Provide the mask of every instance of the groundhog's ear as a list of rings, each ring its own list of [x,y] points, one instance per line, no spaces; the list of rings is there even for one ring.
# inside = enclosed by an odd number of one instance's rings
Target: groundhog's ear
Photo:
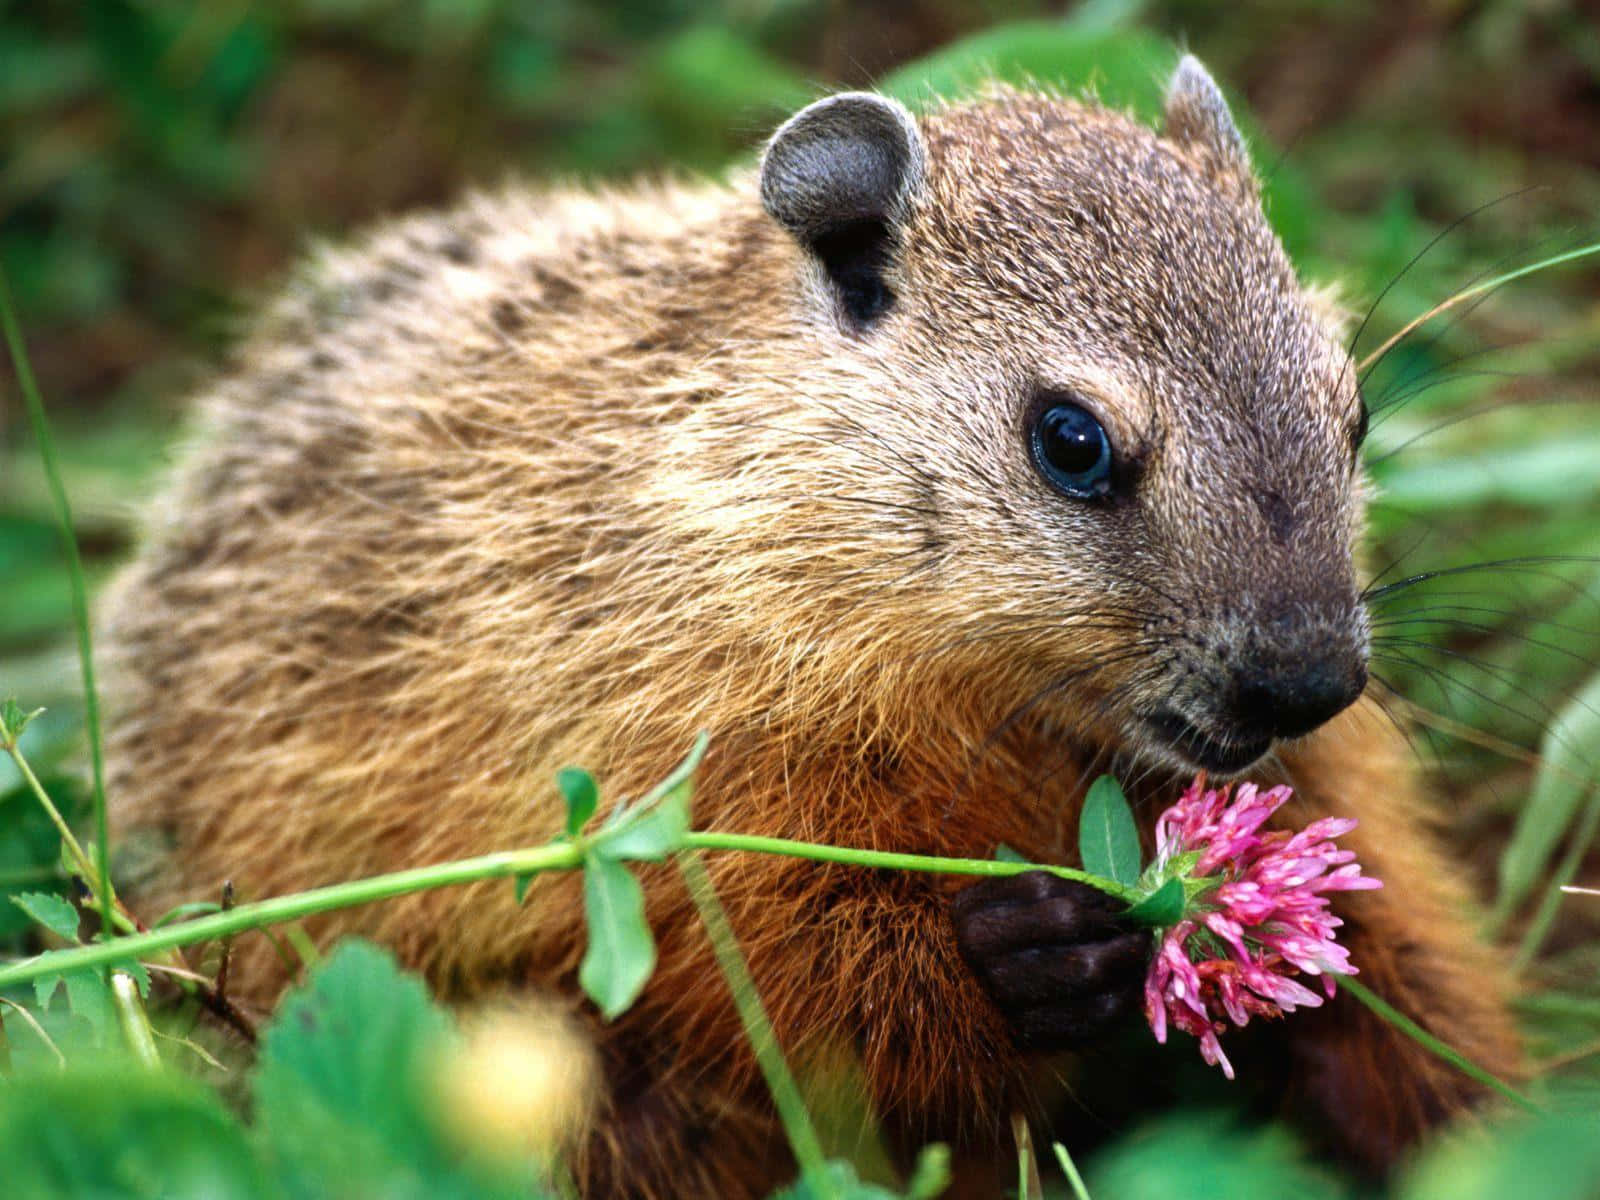
[[[1217,84],[1203,65],[1193,55],[1184,55],[1167,86],[1163,134],[1175,142],[1203,147],[1248,178],[1251,174],[1248,150]]]
[[[921,137],[911,113],[895,101],[870,93],[846,93],[824,99],[805,108],[780,127],[769,142],[761,166],[760,193],[764,209],[817,257],[837,291],[846,313],[857,322],[866,323],[892,305],[894,298],[883,277],[898,243],[898,232],[922,183],[924,152]]]

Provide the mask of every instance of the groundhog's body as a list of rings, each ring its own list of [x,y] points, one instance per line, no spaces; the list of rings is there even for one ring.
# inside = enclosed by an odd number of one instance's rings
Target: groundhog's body
[[[1249,181],[1230,178],[1212,151],[1161,139],[1118,116],[1059,100],[1010,96],[924,118],[918,192],[893,211],[882,307],[828,300],[832,263],[764,212],[753,181],[592,196],[502,193],[443,216],[395,223],[352,250],[326,255],[278,307],[206,404],[204,435],[108,608],[121,714],[110,742],[119,825],[169,835],[173,849],[142,903],[206,897],[229,878],[247,898],[549,839],[560,827],[553,772],[571,762],[591,767],[612,799],[639,793],[681,758],[698,729],[713,736],[694,799],[698,825],[866,847],[988,857],[1003,843],[1037,859],[1072,863],[1081,789],[1099,770],[1130,766],[1149,817],[1193,770],[1130,739],[1117,705],[1148,681],[1156,598],[1223,593],[1261,564],[1201,570],[1200,526],[1233,523],[1228,541],[1345,557],[1359,507],[1265,506],[1251,489],[1286,490],[1236,467],[1182,472],[1181,411],[1163,389],[1190,369],[1230,375],[1201,352],[1159,359],[1142,349],[1157,321],[1164,341],[1240,340],[1262,322],[1285,331],[1253,369],[1337,379],[1338,347],[1279,351],[1316,321],[1264,226]],[[944,880],[730,856],[709,864],[789,1052],[852,1051],[898,1140],[952,1139],[979,1161],[997,1152],[1010,1108],[1035,1102],[1030,1062],[956,950]],[[595,1026],[612,1089],[583,1161],[588,1194],[759,1195],[789,1174],[787,1155],[681,883],[666,869],[645,876],[662,961],[640,1004],[613,1026]],[[1293,822],[1327,811],[1361,818],[1351,843],[1386,889],[1341,899],[1354,960],[1372,986],[1489,1067],[1507,1068],[1513,1054],[1492,971],[1461,923],[1459,895],[1428,845],[1397,739],[1362,703],[1251,773],[1296,783]],[[1085,363],[1072,379],[1118,376],[1146,398],[1141,493],[1153,515],[1106,514],[1150,545],[1122,561],[1051,528],[1059,504],[1030,472],[1003,388],[1039,367],[1057,329]],[[572,992],[583,936],[576,877],[548,878],[517,908],[509,885],[436,891],[313,921],[319,939],[355,930],[389,943],[449,998],[527,984]],[[1330,1114],[1334,1140],[1379,1165],[1472,1095],[1462,1080],[1340,999],[1280,1026],[1293,1094]],[[1206,439],[1323,487],[1323,445],[1273,417],[1234,438],[1240,417],[1220,403]],[[1103,176],[1105,186],[1056,218],[1085,248],[1057,259],[1029,244],[1055,202],[1033,185],[1054,170]],[[260,939],[240,946],[233,985],[264,1004],[283,986],[283,967]],[[1120,290],[1088,277],[1075,252],[1129,277]],[[1218,297],[1208,270],[1246,290],[1249,304]],[[1222,231],[1197,250],[1188,226]]]

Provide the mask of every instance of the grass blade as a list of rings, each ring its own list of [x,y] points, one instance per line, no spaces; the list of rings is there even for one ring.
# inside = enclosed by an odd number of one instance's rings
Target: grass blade
[[[1600,252],[1600,241],[1549,257],[1462,289],[1407,323],[1361,360],[1357,365],[1358,372],[1364,373],[1391,349],[1418,328],[1433,318],[1466,301],[1521,278]]]
[[[1490,921],[1491,929],[1499,930],[1542,880],[1549,860],[1569,827],[1586,792],[1596,785],[1596,767],[1587,748],[1600,746],[1600,675],[1596,676],[1564,707],[1546,731],[1541,748],[1542,763],[1530,795],[1518,817],[1514,832],[1500,858],[1498,892]]]
[[[0,268],[0,322],[23,397],[49,489],[63,547],[68,563],[72,605],[83,682],[85,711],[93,778],[93,808],[97,854],[96,877],[92,882],[106,936],[115,934],[109,875],[109,837],[104,785],[104,770],[98,701],[94,670],[86,584],[69,502],[41,397],[28,356],[4,271]]]
[[[1509,1099],[1526,1110],[1536,1112],[1543,1111],[1528,1098],[1430,1033],[1351,976],[1341,976],[1337,981],[1338,987],[1347,991],[1380,1018],[1444,1061],[1449,1062],[1471,1078]]]

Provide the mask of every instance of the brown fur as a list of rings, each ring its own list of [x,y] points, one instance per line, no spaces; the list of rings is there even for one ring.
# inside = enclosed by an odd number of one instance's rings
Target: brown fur
[[[251,898],[547,839],[559,830],[555,768],[585,763],[615,800],[662,777],[702,728],[714,737],[695,795],[700,826],[889,849],[987,856],[1002,842],[1040,859],[1072,863],[1076,808],[1088,778],[1115,766],[1152,817],[1186,771],[1132,716],[1154,696],[1200,692],[1267,603],[1321,579],[1348,579],[1362,496],[1348,438],[1357,403],[1346,359],[1264,223],[1250,178],[1200,142],[1166,140],[1117,114],[1059,98],[1003,93],[923,117],[928,173],[889,275],[899,301],[875,331],[844,328],[802,250],[759,209],[753,179],[602,194],[508,192],[386,227],[352,249],[325,252],[278,304],[202,407],[203,429],[135,562],[106,601],[120,708],[110,747],[119,827],[168,839],[143,905],[211,895],[228,878]],[[787,1050],[797,1055],[843,1043],[857,1054],[879,1111],[905,1144],[940,1136],[981,1164],[1003,1144],[1006,1113],[1035,1099],[1031,1069],[956,953],[945,904],[954,881],[723,855],[709,863]],[[644,873],[661,965],[636,1009],[596,1033],[611,1081],[609,1111],[582,1158],[588,1195],[763,1195],[790,1166],[683,887],[666,867]],[[1362,704],[1254,773],[1297,784],[1297,821],[1323,811],[1360,817],[1353,841],[1386,890],[1347,898],[1353,956],[1372,986],[1493,1070],[1516,1057],[1495,971],[1470,934],[1391,732]],[[434,891],[312,921],[319,940],[354,931],[383,940],[452,999],[503,986],[573,987],[583,936],[577,878],[547,878],[520,909],[505,885]],[[1321,1107],[1345,1148],[1382,1166],[1476,1092],[1344,998],[1283,1023],[1299,1102]],[[1137,502],[1092,512],[1046,489],[1023,452],[1021,407],[1038,384],[1087,394],[1142,473]],[[241,947],[233,978],[262,1006],[284,986],[283,967],[259,938]]]

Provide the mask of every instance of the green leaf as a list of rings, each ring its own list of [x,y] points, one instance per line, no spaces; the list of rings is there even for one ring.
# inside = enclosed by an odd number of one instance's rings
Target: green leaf
[[[993,857],[995,861],[1013,863],[1023,863],[1029,861],[1026,857],[1008,845],[1002,843],[997,845]]]
[[[566,831],[569,837],[577,837],[596,810],[598,803],[598,789],[592,776],[584,769],[577,767],[564,767],[557,773],[557,785],[565,799],[567,808]]]
[[[288,994],[264,1035],[254,1098],[266,1126],[307,1104],[319,1105],[336,1114],[365,1116],[365,1124],[397,1144],[416,1135],[415,1113],[394,1101],[413,1089],[413,1071],[421,1055],[447,1034],[449,1023],[416,977],[402,972],[389,952],[363,941],[346,941],[312,972],[304,986]]]
[[[1181,879],[1173,877],[1145,899],[1130,907],[1123,916],[1148,927],[1161,928],[1173,925],[1182,917],[1185,907],[1185,890]]]
[[[907,1200],[933,1200],[944,1193],[951,1183],[951,1154],[948,1146],[941,1143],[935,1143],[926,1146],[919,1152],[905,1194]]]
[[[1130,808],[1117,781],[1109,775],[1103,775],[1096,780],[1088,791],[1080,817],[1079,844],[1083,869],[1125,885],[1134,885],[1140,874],[1140,848],[1137,828]]]
[[[1179,1197],[1225,1197],[1229,1200],[1344,1200],[1350,1194],[1334,1175],[1307,1160],[1294,1136],[1279,1124],[1243,1123],[1231,1113],[1199,1110],[1146,1122],[1135,1136],[1123,1138],[1093,1158],[1088,1170],[1088,1191],[1092,1196],[1117,1200],[1172,1200]],[[1539,1195],[1531,1191],[1508,1194]]]
[[[579,971],[580,984],[608,1021],[624,1012],[636,999],[654,969],[657,951],[645,916],[643,891],[629,869],[614,859],[596,853],[585,857],[584,894],[589,943]]]
[[[46,710],[42,708],[26,712],[20,708],[14,698],[7,698],[0,706],[0,738],[11,741],[19,737],[31,722]]]
[[[991,79],[1022,86],[1042,84],[1076,90],[1092,87],[1108,105],[1133,108],[1142,119],[1155,120],[1161,113],[1161,86],[1179,57],[1171,42],[1148,32],[1078,28],[1060,21],[1013,22],[960,40],[895,71],[877,83],[880,90],[915,106],[924,106],[933,98],[961,99],[974,93]]]
[[[49,974],[36,977],[33,982],[33,986],[36,1006],[42,1010],[47,1009],[51,1000],[62,981],[62,976],[58,974]]]
[[[77,942],[80,916],[77,910],[62,897],[45,893],[31,892],[12,896],[12,903],[23,910],[28,916],[60,937],[69,941]]]
[[[20,954],[25,948],[21,938],[39,927],[35,918],[25,909],[8,901],[23,893],[60,893],[66,889],[66,879],[56,864],[62,847],[61,835],[24,783],[13,790],[6,787],[5,780],[0,778],[0,953]],[[49,794],[58,801],[65,819],[72,823],[82,812],[83,789],[64,777],[46,774],[41,780]],[[35,723],[24,736],[25,743],[43,732],[47,719]],[[0,777],[13,765],[9,757],[0,754]],[[29,761],[37,768],[39,759],[30,753]]]
[[[694,775],[707,750],[709,743],[709,735],[701,731],[686,757],[668,775],[640,800],[640,808],[647,808],[676,794],[680,794],[683,800],[687,802]]]
[[[1540,1118],[1502,1124],[1493,1138],[1441,1139],[1414,1165],[1400,1194],[1403,1200],[1499,1200],[1504,1197],[1524,1196],[1550,1200],[1592,1200],[1600,1173],[1600,1139],[1595,1138],[1593,1111],[1551,1113]]]
[[[1552,989],[1518,995],[1512,1001],[1519,1010],[1546,1018],[1547,1022],[1558,1020],[1568,1020],[1589,1024],[1600,1025],[1600,995],[1583,992]]]
[[[658,861],[681,846],[690,824],[690,803],[694,775],[708,745],[708,736],[702,732],[683,761],[634,806],[613,810],[602,833],[594,839],[594,847],[606,858]]]
[[[430,1066],[450,1045],[451,1023],[416,977],[401,971],[390,953],[364,941],[344,941],[311,972],[306,985],[287,996],[264,1035],[254,1094],[258,1123],[287,1195],[302,1198],[350,1195],[410,1198],[499,1196],[505,1193],[477,1190],[441,1137],[431,1113]]]
[[[1193,875],[1199,861],[1204,856],[1205,850],[1192,850],[1171,857],[1164,862],[1158,871],[1156,863],[1152,861],[1141,875],[1140,885],[1146,887],[1154,887],[1158,881],[1157,876],[1167,879],[1175,878],[1182,879]]]
[[[530,873],[513,877],[515,902],[520,906],[525,899],[536,873]]]
[[[681,847],[689,827],[688,786],[675,789],[649,810],[633,815],[627,823],[597,839],[594,849],[604,857],[616,860],[637,860],[660,861],[668,854]]]
[[[1492,443],[1473,453],[1432,460],[1417,458],[1396,460],[1401,464],[1385,472],[1382,483],[1384,503],[1419,513],[1457,513],[1476,504],[1504,503],[1538,507],[1553,507],[1591,502],[1600,492],[1600,475],[1593,467],[1600,455],[1600,435],[1575,433],[1518,447]]]
[[[110,1044],[110,1037],[116,1019],[106,975],[100,967],[67,972],[63,977],[70,1007],[73,1013],[87,1021],[93,1030],[97,1043],[103,1046]]]
[[[1549,860],[1570,824],[1585,794],[1597,784],[1592,748],[1600,744],[1600,674],[1595,677],[1553,720],[1541,744],[1542,765],[1499,863],[1499,887],[1492,921],[1504,923],[1545,877]]]
[[[0,1086],[0,1162],[4,1162],[4,1194],[18,1197],[122,1197],[137,1200],[255,1200],[280,1195],[268,1182],[257,1155],[241,1127],[212,1091],[173,1072],[137,1070],[116,1060],[74,1062],[64,1071],[49,1069],[18,1078],[15,1086]]]
[[[765,53],[759,45],[717,25],[709,24],[669,37],[634,66],[642,100],[658,136],[676,159],[700,167],[716,166],[735,145],[729,138],[728,113],[739,113],[759,127],[769,128],[813,97],[813,86],[784,62]]]

